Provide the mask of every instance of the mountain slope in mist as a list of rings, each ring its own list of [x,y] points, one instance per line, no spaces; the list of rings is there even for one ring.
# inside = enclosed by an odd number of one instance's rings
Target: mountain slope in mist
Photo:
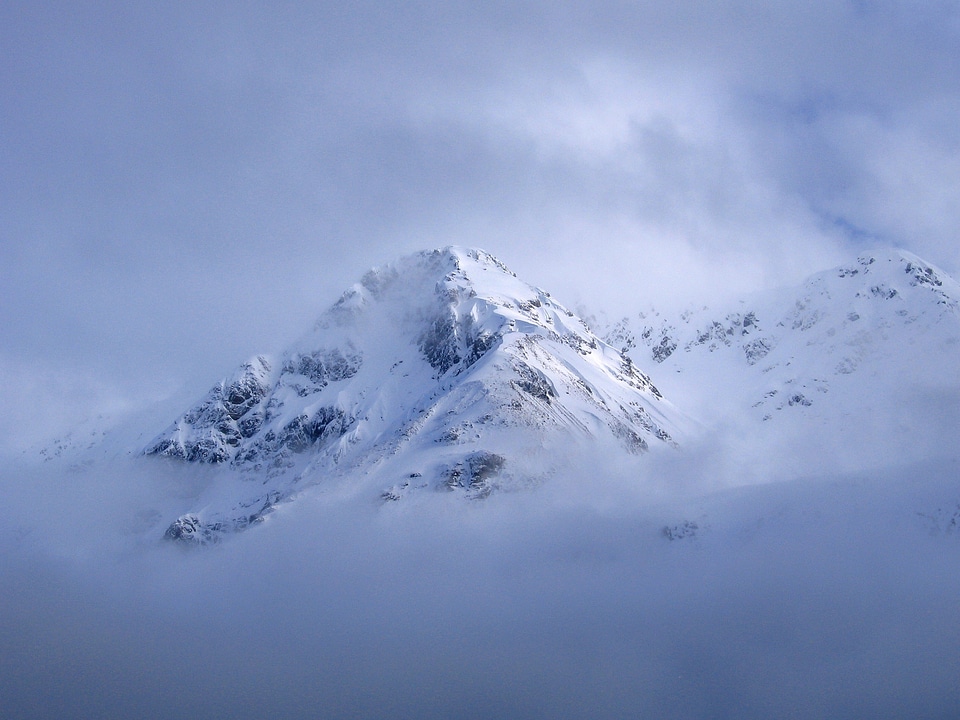
[[[374,506],[444,492],[467,498],[532,487],[568,470],[575,458],[596,456],[640,478],[682,477],[685,485],[722,487],[898,466],[943,455],[960,417],[960,286],[946,274],[911,254],[893,250],[863,255],[847,265],[814,275],[802,285],[754,295],[725,308],[699,308],[672,317],[653,311],[625,316],[614,324],[589,318],[597,333],[544,292],[517,279],[500,261],[482,251],[448,248],[413,255],[368,272],[292,347],[275,355],[257,356],[218,384],[149,443],[144,438],[157,419],[140,420],[127,443],[154,472],[180,478],[181,491],[156,502],[151,513],[170,538],[204,543],[261,521],[280,504],[310,492],[364,498]],[[50,456],[64,451],[74,464],[91,461],[92,451],[58,445],[44,450]],[[103,446],[104,432],[95,428],[82,445]]]
[[[942,449],[942,438],[956,420],[960,396],[960,286],[946,273],[905,251],[891,250],[861,255],[854,262],[812,276],[802,286],[760,293],[723,308],[704,307],[670,316],[654,311],[629,315],[615,322],[591,321],[602,337],[648,369],[666,395],[700,422],[706,435],[722,429],[727,443],[746,446],[755,455],[774,456],[787,445],[816,444],[820,452],[809,457],[819,471],[850,471],[927,457]]]

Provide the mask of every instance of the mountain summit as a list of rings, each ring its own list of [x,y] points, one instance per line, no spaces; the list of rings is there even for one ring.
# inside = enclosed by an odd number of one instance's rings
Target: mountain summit
[[[518,279],[504,264],[484,251],[450,247],[416,254],[368,272],[333,305],[298,343],[278,356],[258,355],[220,383],[146,447],[145,454],[222,468],[222,477],[198,499],[197,508],[174,521],[166,531],[169,538],[204,542],[259,521],[279,503],[308,485],[340,483],[370,489],[384,501],[395,501],[417,491],[441,489],[480,499],[494,490],[534,482],[549,460],[547,447],[603,437],[630,453],[642,453],[655,446],[671,446],[684,420],[626,354],[599,340],[583,321],[544,292]]]
[[[672,316],[655,310],[625,317],[603,328],[603,322],[592,323],[605,340],[655,372],[659,388],[707,429],[724,428],[723,449],[749,468],[742,474],[761,482],[795,470],[781,459],[805,445],[812,449],[803,460],[806,472],[856,471],[887,464],[919,461],[941,451],[943,432],[954,434],[960,372],[960,285],[944,271],[901,249],[883,249],[862,254],[845,265],[815,274],[799,286],[763,291],[724,307],[698,307]]]

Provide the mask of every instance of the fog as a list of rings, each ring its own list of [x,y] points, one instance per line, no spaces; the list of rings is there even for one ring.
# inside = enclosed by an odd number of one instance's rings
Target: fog
[[[957,457],[950,453],[906,466],[842,475],[803,475],[773,484],[745,486],[703,452],[643,457],[629,467],[582,455],[537,488],[470,501],[446,492],[381,507],[367,496],[306,491],[259,526],[210,547],[189,549],[160,539],[170,511],[207,479],[156,458],[98,461],[86,467],[22,466],[5,482],[0,631],[0,710],[6,717],[167,717],[178,714],[248,717],[697,717],[950,717],[960,708],[958,644],[960,635]]]

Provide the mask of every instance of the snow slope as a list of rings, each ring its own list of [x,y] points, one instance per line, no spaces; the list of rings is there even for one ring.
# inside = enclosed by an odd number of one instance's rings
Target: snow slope
[[[295,345],[278,354],[256,356],[222,381],[160,433],[149,440],[177,410],[150,410],[112,430],[91,426],[41,451],[74,466],[143,452],[157,474],[180,478],[176,498],[156,504],[168,537],[205,543],[264,519],[280,503],[302,495],[355,496],[371,504],[407,501],[441,491],[472,499],[540,484],[574,467],[600,493],[589,458],[602,458],[608,472],[631,474],[652,488],[663,478],[682,478],[686,487],[714,488],[864,471],[931,460],[947,452],[960,425],[960,286],[943,272],[909,253],[893,250],[862,255],[849,264],[815,275],[800,286],[757,294],[725,308],[700,308],[671,316],[654,311],[626,316],[613,324],[590,320],[597,333],[544,292],[519,280],[502,263],[482,251],[449,248],[412,255],[366,273]]]
[[[945,433],[955,431],[960,400],[960,286],[944,272],[905,251],[889,250],[862,255],[850,264],[814,275],[801,286],[758,294],[726,308],[699,308],[670,318],[655,311],[629,316],[598,329],[603,338],[649,370],[667,396],[698,420],[707,434],[725,428],[727,442],[775,461],[782,450],[804,443],[817,447],[808,457],[818,471],[852,471],[936,453]]]

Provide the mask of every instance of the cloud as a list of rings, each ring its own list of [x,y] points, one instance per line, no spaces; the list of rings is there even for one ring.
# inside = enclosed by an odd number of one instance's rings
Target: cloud
[[[18,717],[114,715],[167,716],[173,712],[225,713],[238,717],[385,716],[621,717],[634,711],[694,718],[719,711],[744,717],[845,715],[868,710],[881,716],[943,713],[954,705],[956,624],[955,538],[917,514],[957,500],[949,488],[950,464],[937,461],[869,474],[789,482],[714,494],[669,492],[668,487],[689,477],[689,464],[682,474],[632,474],[593,457],[582,464],[532,492],[498,495],[474,504],[446,494],[380,509],[363,502],[310,493],[276,513],[268,523],[207,550],[190,552],[161,542],[148,510],[178,487],[169,467],[157,473],[148,462],[102,465],[74,472],[69,483],[50,469],[25,471],[4,502],[12,519],[2,530],[3,599],[0,709]],[[50,484],[62,487],[57,503],[36,503]],[[693,524],[691,533],[670,541],[662,529]]]
[[[815,7],[734,2],[720,6],[602,3],[590,7],[530,2],[507,6],[353,4],[350,9],[310,7],[133,11],[80,4],[68,12],[25,7],[5,18],[5,63],[19,79],[5,94],[4,186],[3,321],[19,351],[34,357],[57,355],[94,373],[129,373],[128,388],[165,369],[185,381],[201,374],[207,381],[252,352],[284,343],[369,266],[414,249],[457,243],[483,246],[569,303],[620,304],[674,303],[802,278],[859,248],[865,239],[912,248],[949,271],[957,273],[951,188],[956,185],[956,13],[950,4],[829,3]]]

